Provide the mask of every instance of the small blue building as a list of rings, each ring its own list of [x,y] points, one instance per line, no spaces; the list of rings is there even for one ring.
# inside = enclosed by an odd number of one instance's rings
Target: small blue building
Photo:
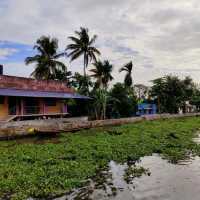
[[[139,103],[137,107],[137,115],[141,116],[142,115],[147,115],[156,114],[157,110],[157,108],[156,104],[144,103]]]

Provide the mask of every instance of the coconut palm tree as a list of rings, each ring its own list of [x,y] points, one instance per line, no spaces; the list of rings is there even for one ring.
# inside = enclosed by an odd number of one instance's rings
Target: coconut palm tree
[[[124,83],[126,87],[130,87],[131,86],[133,82],[132,77],[132,70],[133,66],[132,61],[131,61],[127,63],[121,68],[120,68],[119,72],[121,72],[125,71],[126,73],[124,81]]]
[[[77,88],[77,89],[80,94],[89,95],[89,88],[93,86],[93,84],[91,80],[91,77],[87,75],[85,76],[82,75],[77,72],[76,72],[73,77],[72,83],[73,87]]]
[[[97,61],[96,56],[100,55],[100,51],[96,48],[93,46],[96,40],[97,36],[98,35],[94,35],[91,39],[88,33],[90,31],[86,28],[81,27],[80,30],[81,31],[75,31],[75,35],[77,36],[72,36],[68,38],[74,43],[72,43],[68,45],[67,44],[66,51],[70,51],[68,55],[70,58],[71,56],[71,61],[72,61],[78,58],[83,55],[84,67],[84,76],[86,76],[86,69],[89,63],[89,62],[93,61],[95,62]]]
[[[37,79],[41,79],[45,80],[50,79],[54,79],[56,76],[56,71],[59,71],[66,70],[66,68],[65,64],[60,61],[57,60],[57,59],[64,54],[58,54],[58,41],[56,38],[52,38],[52,39],[48,36],[42,36],[37,40],[35,45],[32,49],[36,49],[38,53],[34,56],[32,57],[28,57],[25,59],[25,63],[28,65],[29,64],[35,63],[35,69],[32,73],[31,76],[35,77]]]
[[[70,86],[71,86],[72,80],[71,82],[72,76],[72,72],[71,71],[67,71],[67,67],[65,70],[57,70],[56,68],[56,77],[55,75],[54,79],[57,80],[64,82],[67,82],[67,85]]]
[[[113,79],[112,75],[111,74],[111,73],[113,69],[113,65],[109,63],[109,61],[107,60],[103,61],[103,62],[99,60],[100,61],[98,61],[92,65],[95,67],[89,71],[92,72],[91,78],[92,77],[96,79],[96,82],[95,87],[98,88],[102,88],[107,89],[109,81],[112,81]]]
[[[113,65],[108,62],[110,61],[106,60],[104,61],[99,61],[93,64],[94,68],[90,70],[93,74],[90,76],[96,79],[94,94],[94,99],[96,99],[94,102],[96,103],[95,107],[95,111],[96,117],[97,119],[97,116],[100,116],[100,119],[105,119],[106,117],[106,109],[107,105],[108,95],[107,89],[109,81],[113,80],[111,73],[113,69]]]

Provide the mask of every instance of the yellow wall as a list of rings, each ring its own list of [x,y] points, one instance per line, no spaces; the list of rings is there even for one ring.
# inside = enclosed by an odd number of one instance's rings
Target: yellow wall
[[[56,105],[57,106],[45,106],[45,114],[61,113],[62,113],[63,106],[63,102],[61,100],[57,100]],[[0,120],[4,120],[9,116],[8,103],[8,97],[5,97],[4,102],[4,104],[0,104]],[[40,113],[43,113],[44,107],[44,101],[45,100],[41,99],[39,104],[41,109],[40,108]]]
[[[56,106],[46,106],[45,110],[46,112],[46,114],[58,113],[62,113],[62,109],[63,103],[60,101],[56,101]]]
[[[0,104],[0,120],[5,119],[7,116],[8,118],[8,99],[6,96],[4,99],[4,104]]]

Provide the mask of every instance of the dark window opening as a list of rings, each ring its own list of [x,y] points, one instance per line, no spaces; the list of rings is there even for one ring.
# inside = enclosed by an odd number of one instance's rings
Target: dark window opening
[[[40,111],[39,103],[39,99],[35,98],[25,98],[24,101],[24,114],[38,114]]]
[[[45,105],[48,106],[56,106],[56,100],[54,99],[45,99]]]
[[[0,96],[0,104],[4,104],[4,102],[5,98],[2,96]]]

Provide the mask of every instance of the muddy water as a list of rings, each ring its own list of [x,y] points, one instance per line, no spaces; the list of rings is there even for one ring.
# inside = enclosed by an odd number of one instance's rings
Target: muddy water
[[[136,187],[132,193],[132,199],[145,200],[145,199],[152,200],[160,199],[181,200],[189,200],[187,199],[200,200],[200,159],[197,157],[189,162],[183,162],[179,165],[175,165],[171,164],[157,156],[152,156],[150,157],[146,157],[142,159],[141,165],[148,168],[151,172],[151,177],[144,176],[140,178],[134,180],[133,185]]]
[[[195,200],[200,200],[200,158],[196,157],[188,161],[183,161],[176,165],[171,164],[157,155],[141,158],[141,162],[137,163],[136,166],[141,166],[147,169],[151,172],[151,176],[143,175],[138,178],[134,178],[131,182],[127,183],[124,179],[124,173],[127,168],[127,164],[123,165],[118,164],[113,161],[109,162],[109,171],[105,172],[98,176],[105,177],[105,181],[98,185],[95,181],[91,181],[89,185],[83,188],[76,190],[69,195],[64,196],[60,198],[56,198],[56,200],[78,200],[82,199],[103,200],[167,200],[186,200],[190,199]]]
[[[194,139],[193,137],[193,141],[197,143],[198,144],[200,144],[200,133],[199,131]]]

